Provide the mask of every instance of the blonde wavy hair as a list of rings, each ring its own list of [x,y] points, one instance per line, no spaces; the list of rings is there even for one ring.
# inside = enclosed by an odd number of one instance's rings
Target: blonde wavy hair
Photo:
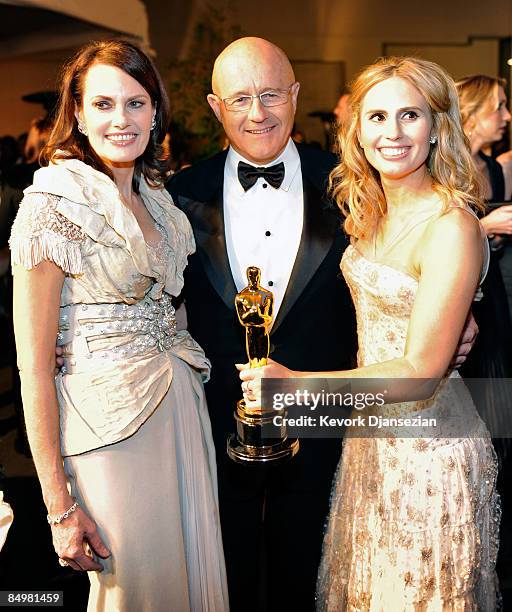
[[[432,62],[412,57],[385,57],[361,71],[352,84],[351,107],[351,118],[345,127],[341,127],[337,133],[337,143],[341,156],[341,161],[331,173],[329,180],[330,192],[345,216],[345,231],[357,239],[371,236],[380,218],[386,213],[387,205],[378,172],[369,164],[359,143],[360,113],[364,97],[373,86],[392,77],[399,77],[411,84],[424,96],[432,116],[432,134],[437,137],[437,143],[432,146],[426,163],[433,181],[433,187],[442,197],[446,209],[450,206],[470,206],[479,211],[484,211],[479,178],[470,153],[468,141],[462,129],[457,92],[453,80],[440,66]]]
[[[478,74],[464,77],[456,82],[456,87],[459,97],[459,101],[463,127],[466,129],[472,118],[478,111],[487,107],[489,112],[493,110],[493,106],[497,99],[498,87],[506,88],[506,80],[499,78]]]

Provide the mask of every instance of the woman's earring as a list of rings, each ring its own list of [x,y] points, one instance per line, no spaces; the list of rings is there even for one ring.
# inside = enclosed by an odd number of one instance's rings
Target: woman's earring
[[[432,137],[431,135],[429,142],[433,145],[437,143],[437,136],[433,135]]]
[[[156,125],[156,118],[154,114],[153,116],[150,130],[153,131],[155,129]]]
[[[78,131],[81,133],[85,136],[87,136],[87,131],[84,123],[80,121],[78,121]]]

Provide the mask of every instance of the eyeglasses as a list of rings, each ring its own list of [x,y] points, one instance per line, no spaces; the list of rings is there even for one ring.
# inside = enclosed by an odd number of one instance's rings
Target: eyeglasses
[[[269,89],[255,95],[240,95],[229,97],[222,99],[226,109],[231,112],[240,112],[247,111],[251,108],[253,100],[258,98],[264,107],[272,107],[284,104],[288,101],[288,97],[292,87],[296,83],[292,83],[287,89]]]

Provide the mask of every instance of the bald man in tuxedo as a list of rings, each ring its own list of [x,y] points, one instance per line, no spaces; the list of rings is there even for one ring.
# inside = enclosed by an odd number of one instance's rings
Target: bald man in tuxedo
[[[226,437],[236,429],[233,413],[242,391],[234,363],[246,363],[244,328],[238,323],[234,296],[247,284],[246,267],[257,266],[262,270],[262,286],[274,293],[274,322],[270,334],[271,357],[295,370],[338,370],[353,367],[356,353],[356,324],[351,298],[338,266],[347,242],[338,210],[326,197],[328,175],[337,161],[331,153],[295,144],[291,139],[299,89],[290,62],[282,50],[266,40],[249,37],[232,42],[216,59],[208,102],[230,140],[230,148],[173,176],[167,186],[176,204],[185,211],[193,227],[197,248],[185,272],[185,296],[189,330],[212,361],[212,380],[205,386],[217,454],[220,510],[232,611],[313,611],[316,578],[332,479],[341,453],[341,439],[302,439],[298,455],[286,463],[245,466],[234,463],[226,455]]]

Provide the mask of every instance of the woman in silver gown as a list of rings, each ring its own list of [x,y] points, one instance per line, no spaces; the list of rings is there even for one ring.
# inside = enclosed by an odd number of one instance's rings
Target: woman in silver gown
[[[258,407],[261,401],[257,380],[263,377],[378,379],[409,379],[406,385],[388,382],[391,402],[376,410],[383,417],[430,417],[438,423],[422,437],[412,437],[397,423],[381,437],[347,435],[334,486],[318,581],[318,609],[383,612],[494,610],[496,601],[495,565],[500,509],[495,491],[496,459],[489,434],[479,417],[470,396],[450,362],[467,315],[489,261],[487,243],[472,208],[481,209],[475,170],[461,126],[456,90],[450,77],[436,64],[414,58],[385,58],[364,70],[353,84],[351,123],[342,136],[343,161],[331,175],[334,198],[347,214],[345,226],[352,239],[340,263],[356,308],[359,346],[357,370],[338,372],[294,372],[276,363],[254,370],[240,372],[249,407]],[[430,398],[417,394],[414,379],[440,380]]]
[[[54,546],[61,565],[90,572],[89,611],[224,611],[228,609],[224,563],[218,515],[215,458],[203,388],[210,364],[187,331],[177,329],[172,297],[180,293],[187,256],[195,250],[193,236],[187,219],[173,204],[163,185],[166,175],[159,148],[167,126],[168,102],[160,79],[150,59],[134,45],[119,40],[87,44],[64,69],[56,125],[43,155],[43,166],[26,192],[11,234],[15,297],[15,329],[27,431],[51,526]],[[57,377],[53,376],[55,337],[63,348],[64,366]]]

